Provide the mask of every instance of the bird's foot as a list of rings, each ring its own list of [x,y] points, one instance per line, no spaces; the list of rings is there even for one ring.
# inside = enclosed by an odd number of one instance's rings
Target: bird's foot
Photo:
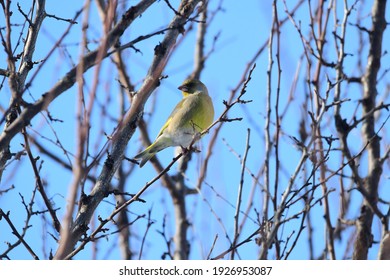
[[[201,151],[198,148],[192,145],[188,146],[190,147],[186,147],[180,146],[182,150],[182,153],[185,154],[191,151],[196,152],[194,153],[198,153]]]

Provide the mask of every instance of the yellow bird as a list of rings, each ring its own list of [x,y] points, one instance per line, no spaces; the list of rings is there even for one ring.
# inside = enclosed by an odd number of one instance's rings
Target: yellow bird
[[[214,112],[213,103],[204,84],[198,80],[192,79],[188,79],[177,89],[182,90],[183,98],[176,106],[161,129],[155,141],[143,151],[134,157],[135,159],[140,160],[140,168],[157,153],[162,150],[168,147],[179,146],[183,148],[188,148],[196,139],[197,134],[201,132],[211,124],[214,118]]]

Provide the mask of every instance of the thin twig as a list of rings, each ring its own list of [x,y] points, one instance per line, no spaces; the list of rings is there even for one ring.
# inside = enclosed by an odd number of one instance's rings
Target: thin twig
[[[250,148],[250,129],[248,129],[247,132],[246,146],[244,154],[241,165],[241,172],[240,181],[238,189],[237,201],[236,206],[236,211],[234,217],[234,237],[232,246],[235,247],[236,244],[238,240],[240,234],[239,229],[239,215],[241,207],[242,199],[242,195],[244,184],[244,177],[248,152]],[[234,249],[231,253],[231,258],[233,261],[235,251]]]

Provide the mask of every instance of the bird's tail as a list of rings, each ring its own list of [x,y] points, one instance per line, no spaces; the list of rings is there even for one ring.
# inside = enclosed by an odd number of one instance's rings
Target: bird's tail
[[[147,161],[148,161],[157,153],[151,151],[151,146],[148,147],[148,148],[138,154],[134,157],[135,159],[140,160],[140,167],[143,167]]]
[[[172,143],[166,139],[159,138],[152,144],[143,151],[138,154],[133,158],[139,160],[140,160],[140,167],[143,167],[147,161],[149,161],[155,154],[171,145],[170,144]]]

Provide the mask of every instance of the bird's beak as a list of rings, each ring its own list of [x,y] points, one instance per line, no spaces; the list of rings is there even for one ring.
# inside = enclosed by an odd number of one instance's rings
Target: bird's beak
[[[182,85],[178,87],[178,89],[184,92],[188,92],[188,90],[189,90],[187,86],[183,85]]]

